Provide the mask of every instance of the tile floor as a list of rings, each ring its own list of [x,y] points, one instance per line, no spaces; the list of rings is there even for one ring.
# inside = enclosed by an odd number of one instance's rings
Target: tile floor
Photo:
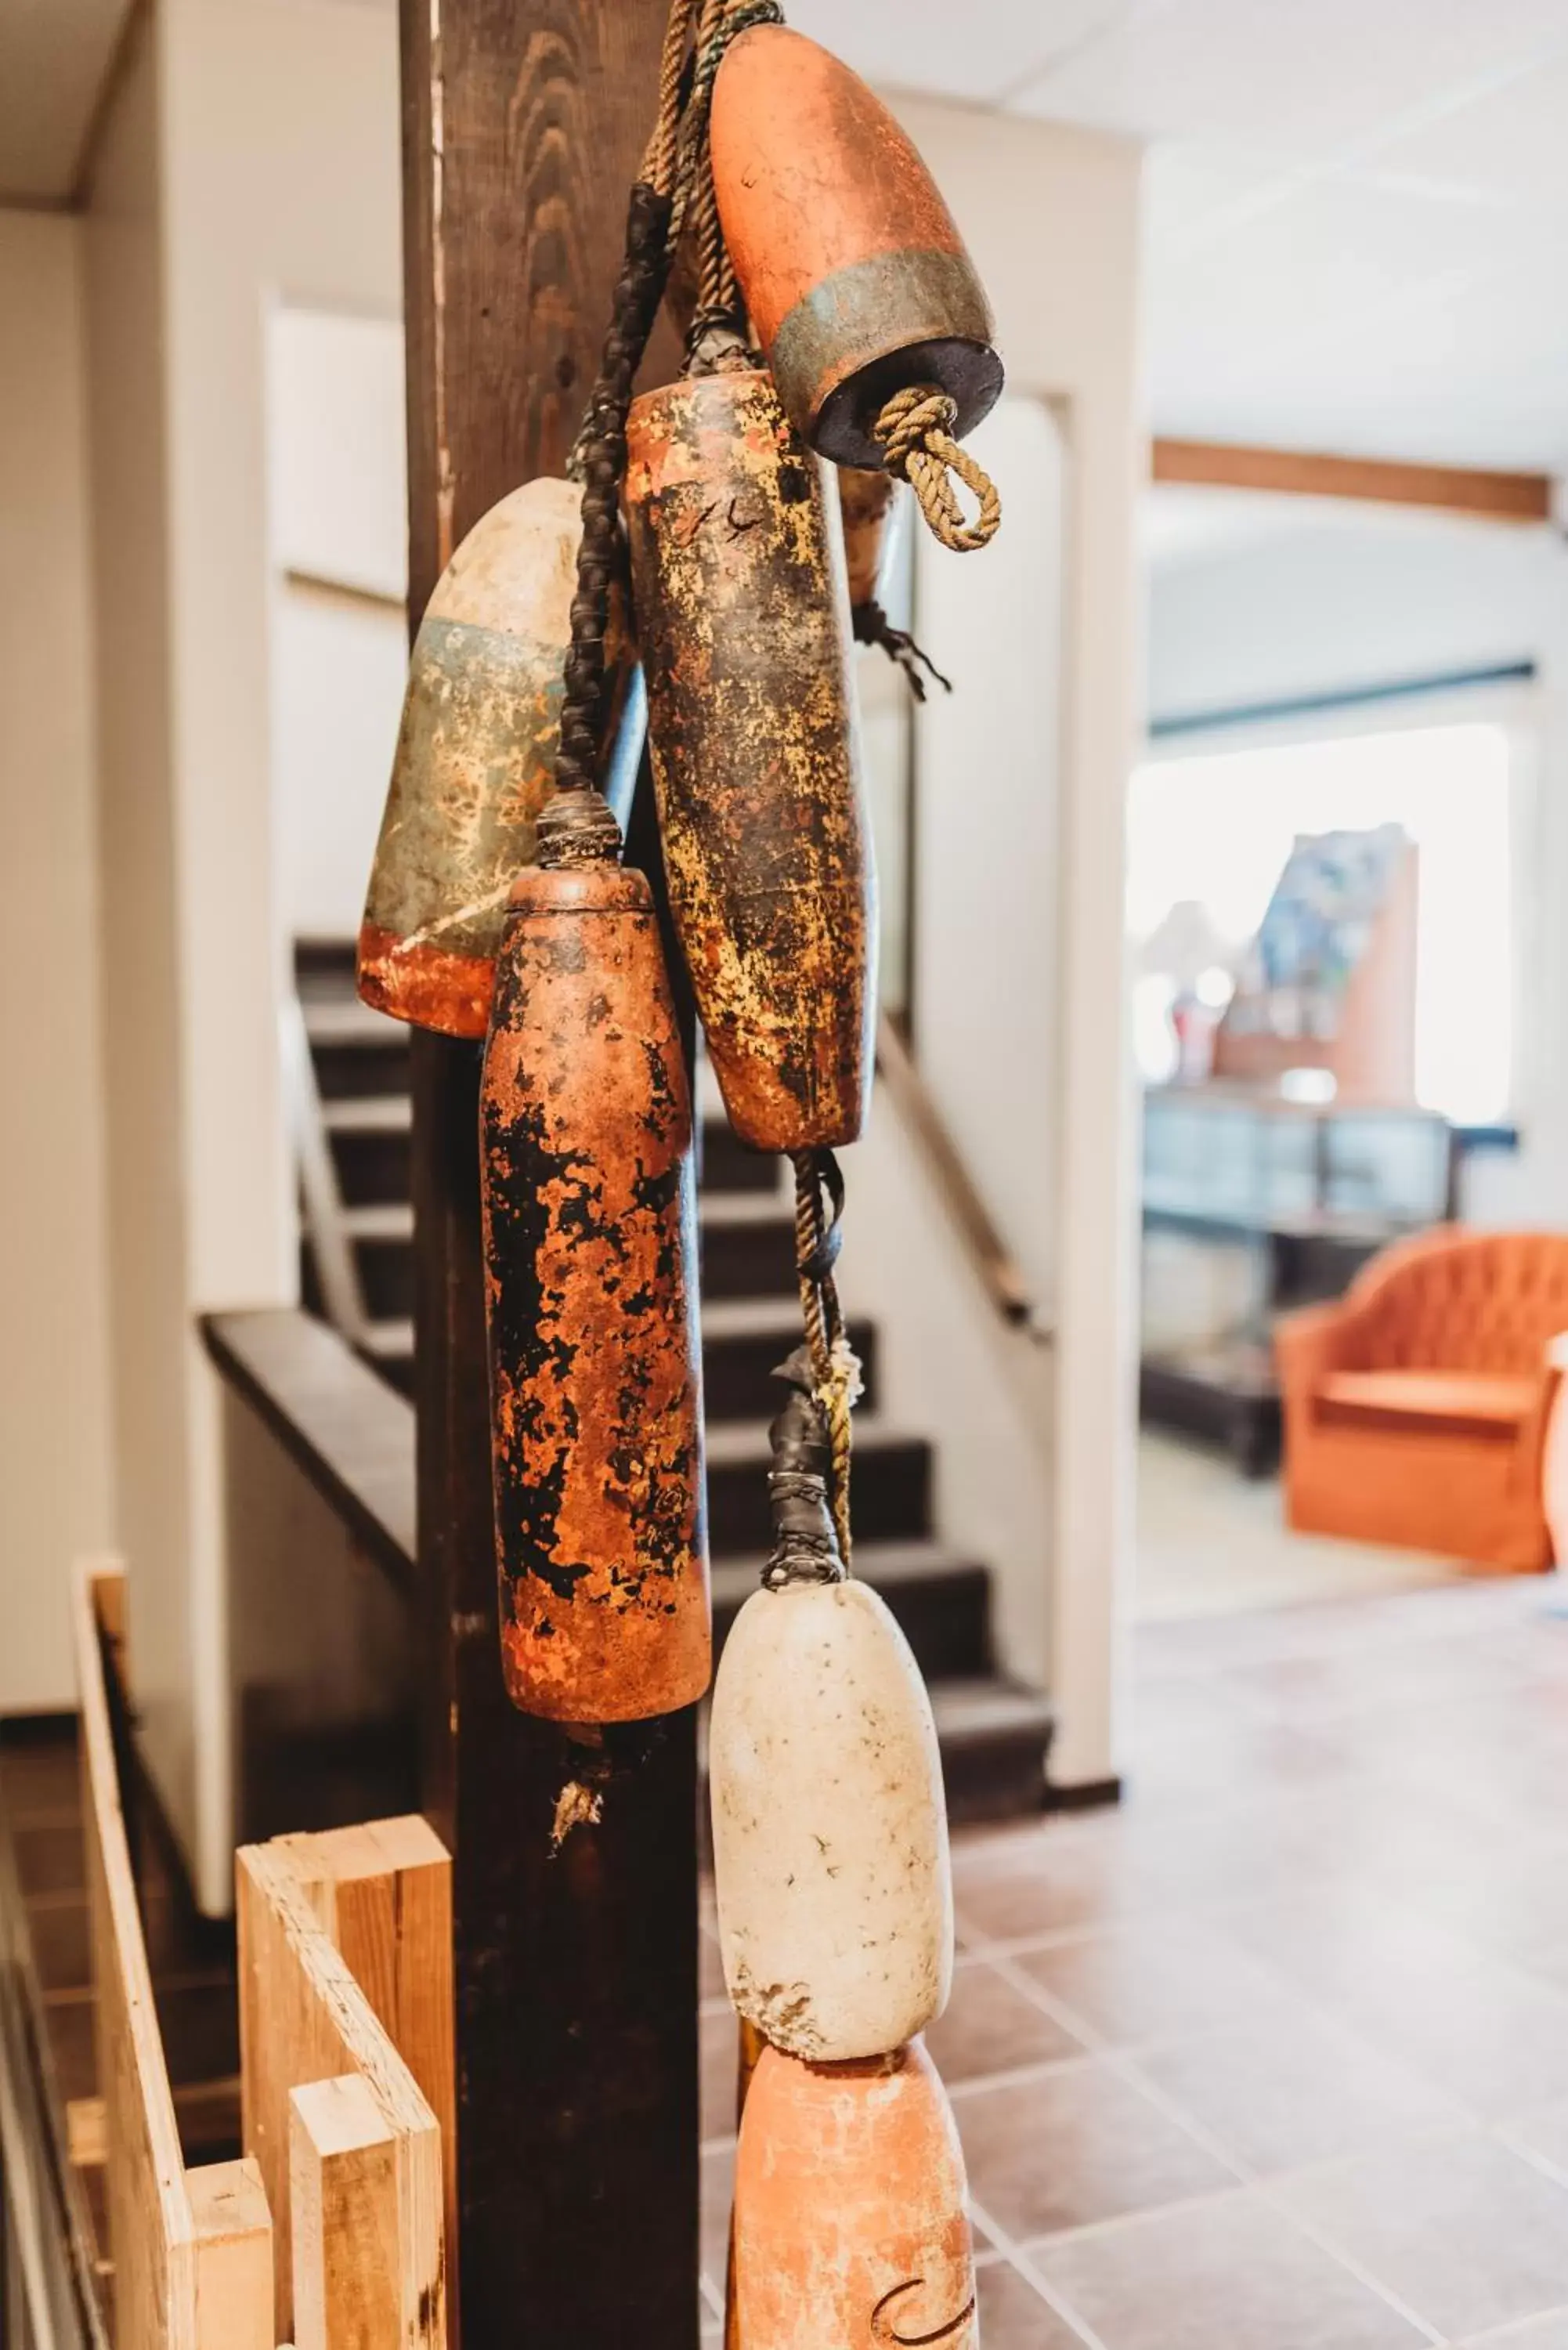
[[[954,1851],[961,1956],[953,2002],[929,2040],[954,2095],[972,2189],[985,2350],[1407,2350],[1421,2344],[1568,2350],[1568,1618],[1550,1612],[1552,1586],[1534,1581],[1456,1584],[1255,1613],[1146,1623],[1137,1633],[1134,1774],[1122,1809],[963,1836]],[[705,1940],[705,2292],[709,2334],[717,2340],[732,2150],[732,2041],[713,1945]]]

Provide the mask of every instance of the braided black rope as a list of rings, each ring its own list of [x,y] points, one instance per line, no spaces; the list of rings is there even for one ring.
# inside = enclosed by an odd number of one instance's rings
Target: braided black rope
[[[583,804],[597,798],[597,779],[605,717],[606,650],[611,585],[619,568],[619,504],[626,462],[626,427],[634,381],[662,298],[668,276],[670,198],[639,181],[630,191],[624,263],[613,298],[611,321],[576,452],[583,484],[582,527],[556,771],[556,799],[540,815],[540,861],[561,862],[563,849],[614,856],[621,844],[612,817]]]
[[[890,660],[902,670],[916,698],[923,702],[928,695],[925,680],[920,673],[921,667],[950,694],[953,690],[951,681],[939,670],[910,633],[893,626],[881,604],[873,598],[852,608],[852,627],[857,642],[880,646]]]
[[[825,1415],[815,1393],[815,1376],[808,1347],[800,1347],[772,1374],[790,1388],[789,1399],[769,1429],[772,1455],[769,1483],[774,1544],[762,1577],[764,1587],[774,1591],[797,1583],[829,1583],[844,1580],[846,1571],[828,1497],[833,1448]]]

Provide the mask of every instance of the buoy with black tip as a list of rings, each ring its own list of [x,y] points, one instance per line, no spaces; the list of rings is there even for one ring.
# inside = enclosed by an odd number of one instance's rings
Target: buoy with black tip
[[[791,1394],[772,1427],[774,1543],[760,1588],[742,1607],[722,1649],[711,1705],[709,1763],[719,1936],[731,2003],[778,2049],[821,2063],[877,2056],[920,2033],[943,2012],[951,1984],[953,1931],[948,1835],[940,1754],[929,1698],[907,1639],[882,1598],[866,1583],[846,1578],[826,1494],[832,1448],[805,1347],[781,1370]]]
[[[753,328],[790,416],[812,445],[841,464],[880,469],[888,461],[887,407],[898,395],[920,391],[951,401],[950,432],[961,440],[993,407],[1004,382],[989,302],[951,215],[912,141],[864,81],[821,46],[779,24],[754,24],[732,41],[714,79],[710,132],[714,190],[723,234]]]
[[[582,522],[580,485],[542,476],[505,496],[469,531],[438,581],[415,639],[391,775],[358,945],[358,991],[373,1008],[436,1032],[478,1039],[486,1033],[498,944],[513,876],[534,858],[535,820],[553,783]],[[624,577],[611,596],[607,650],[610,757],[604,780],[611,807],[625,817],[645,736],[645,705],[631,639]]]
[[[649,883],[619,862],[620,830],[597,791],[558,792],[538,818],[538,862],[517,874],[505,914],[483,1076],[481,1121],[483,1233],[503,1670],[512,1701],[526,1713],[568,1722],[606,1723],[657,1717],[698,1700],[710,1681],[711,1637],[703,1490],[691,1117],[687,1075]]]

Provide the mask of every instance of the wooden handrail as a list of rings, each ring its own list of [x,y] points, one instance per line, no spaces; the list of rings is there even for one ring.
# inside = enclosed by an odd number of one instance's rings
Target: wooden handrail
[[[205,1316],[201,1326],[207,1349],[226,1382],[247,1401],[317,1491],[400,1588],[408,1590],[415,1578],[415,1457],[413,1408],[362,1361],[337,1331],[298,1308],[243,1311]]]
[[[979,1191],[901,1033],[885,1013],[879,1019],[877,1046],[877,1071],[927,1163],[949,1214],[995,1308],[1011,1326],[1028,1329],[1043,1342],[1050,1336],[1034,1321],[1034,1307],[1023,1274]]]

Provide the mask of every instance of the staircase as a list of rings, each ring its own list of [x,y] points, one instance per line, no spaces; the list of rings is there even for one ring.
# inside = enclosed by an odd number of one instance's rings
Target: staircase
[[[335,1321],[392,1384],[412,1392],[413,1281],[408,1031],[361,1006],[353,993],[351,946],[329,941],[299,944],[296,969],[306,1054],[296,1075],[306,1231],[302,1292],[307,1306]],[[857,1413],[853,1495],[857,1572],[881,1592],[904,1628],[929,1683],[940,1741],[950,1814],[957,1820],[997,1819],[1041,1809],[1053,1713],[1045,1698],[997,1672],[992,1649],[990,1570],[945,1547],[932,1535],[933,1448],[925,1437],[889,1427],[878,1412],[878,1334],[871,1324],[851,1321],[849,1336],[864,1367],[866,1393]],[[792,1211],[781,1162],[745,1150],[721,1117],[703,1121],[700,1212],[709,1510],[716,1636],[721,1642],[758,1578],[769,1541],[767,1427],[784,1395],[770,1373],[799,1340]]]

